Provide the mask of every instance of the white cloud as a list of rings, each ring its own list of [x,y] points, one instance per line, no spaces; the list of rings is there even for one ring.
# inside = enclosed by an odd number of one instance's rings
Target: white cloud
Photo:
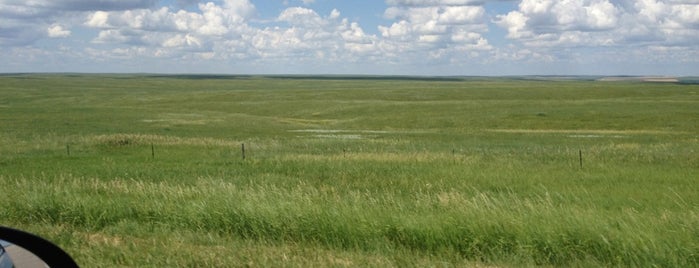
[[[156,9],[139,9],[120,11],[95,11],[88,15],[83,25],[92,28],[100,29],[98,35],[92,40],[94,44],[98,44],[106,46],[125,46],[132,47],[129,51],[139,51],[139,54],[129,53],[119,53],[124,50],[111,50],[111,52],[123,55],[132,55],[158,57],[184,57],[188,54],[200,58],[212,58],[219,52],[224,59],[232,51],[245,50],[245,42],[227,42],[231,39],[239,39],[253,31],[247,24],[247,20],[254,14],[255,8],[248,0],[241,1],[227,0],[219,5],[211,2],[198,5],[198,11],[170,10],[167,6]],[[242,47],[227,47],[231,44],[235,44]],[[134,48],[143,48],[141,51]]]
[[[241,5],[242,1],[228,1],[220,5],[213,3],[199,4],[199,11],[173,11],[166,7],[155,10],[151,9],[141,9],[122,11],[96,11],[87,16],[84,22],[85,26],[98,29],[99,33],[92,43],[103,45],[116,45],[149,48],[140,52],[138,56],[153,52],[153,57],[182,57],[183,55],[195,53],[205,58],[220,59],[244,59],[261,62],[278,61],[300,62],[321,61],[356,61],[362,57],[377,53],[377,40],[376,36],[366,34],[359,24],[343,18],[338,10],[334,9],[327,15],[321,15],[311,9],[300,7],[290,7],[279,13],[275,23],[286,23],[274,27],[256,28],[248,24],[255,8],[251,5]],[[125,50],[111,50],[122,55],[137,55],[133,53],[120,53]]]
[[[156,9],[137,9],[121,11],[94,11],[85,20],[83,25],[100,30],[93,43],[104,45],[120,45],[132,47],[159,48],[143,51],[161,55],[177,55],[208,52],[211,57],[219,59],[244,58],[257,61],[332,62],[356,62],[373,59],[385,62],[423,64],[426,58],[436,61],[470,59],[493,48],[484,36],[487,31],[488,18],[481,1],[388,1],[390,5],[385,12],[385,17],[395,21],[389,26],[378,26],[381,36],[367,34],[359,24],[345,19],[338,10],[334,9],[328,14],[318,14],[315,10],[303,7],[290,7],[280,12],[275,21],[287,24],[272,27],[256,28],[248,24],[256,8],[248,1],[226,0],[220,4],[212,3],[198,4],[198,11],[171,10],[167,7]]]
[[[71,31],[69,30],[64,29],[62,25],[54,24],[47,29],[47,33],[49,37],[54,38],[63,38],[67,37],[71,35]]]
[[[529,38],[544,37],[549,34],[557,34],[563,32],[579,31],[583,32],[590,31],[599,31],[608,30],[616,27],[619,19],[619,10],[607,0],[523,0],[519,5],[519,10],[512,11],[505,15],[498,16],[498,23],[508,30],[508,37],[513,38]]]
[[[518,11],[513,11],[503,15],[499,15],[497,23],[502,27],[507,29],[508,33],[507,37],[513,39],[518,39],[532,36],[532,34],[528,28],[526,23],[531,19],[522,12]]]
[[[97,11],[90,15],[90,16],[85,24],[86,25],[90,27],[101,28],[107,28],[111,27],[109,23],[109,18],[110,14],[108,12],[102,11]]]
[[[165,7],[156,10],[146,9],[141,9],[122,11],[114,11],[110,12],[100,11],[93,12],[86,21],[85,25],[90,27],[107,29],[120,28],[126,28],[157,32],[168,32],[172,31],[187,32],[194,32],[205,35],[222,35],[245,27],[247,17],[251,15],[255,7],[239,4],[228,4],[220,6],[210,2],[205,4],[199,4],[199,8],[200,12],[189,12],[182,10],[174,12]]]
[[[398,57],[402,54],[411,54],[411,59],[400,59],[401,62],[416,64],[426,64],[425,60],[438,62],[443,61],[461,61],[468,62],[481,55],[481,52],[491,50],[492,47],[484,36],[488,29],[487,23],[488,19],[482,1],[458,0],[389,0],[385,1],[389,6],[384,13],[384,18],[396,21],[389,26],[378,26],[382,37],[381,46],[391,57]]]
[[[439,16],[438,20],[440,23],[461,25],[466,24],[479,24],[483,22],[481,21],[484,17],[485,10],[481,7],[469,6],[448,6],[450,7],[445,7],[443,12]]]
[[[284,9],[270,16],[269,10],[259,13],[252,0],[175,0],[168,7],[158,0],[0,0],[0,50],[15,51],[49,38],[80,39],[80,42],[46,42],[66,44],[74,43],[87,44],[60,55],[87,55],[94,61],[145,59],[187,61],[215,61],[226,67],[232,62],[261,66],[344,66],[348,63],[369,66],[390,66],[399,70],[441,65],[446,69],[490,62],[531,63],[581,62],[622,60],[627,57],[655,62],[670,61],[699,62],[699,0],[521,0],[513,3],[514,10],[486,10],[494,0],[385,0],[386,9],[366,12],[380,15],[383,10],[384,25],[367,25],[367,16],[351,21],[337,9],[321,12],[311,6],[320,1],[308,0],[285,1],[298,7],[278,5]],[[500,26],[505,32],[491,29]],[[49,50],[40,53],[53,53]]]
[[[376,37],[372,35],[367,35],[357,22],[350,22],[346,19],[341,18],[339,10],[333,10],[326,16],[322,16],[313,10],[299,7],[291,7],[281,12],[277,19],[281,22],[285,22],[291,27],[275,27],[262,29],[253,36],[251,43],[252,50],[261,60],[268,59],[279,59],[288,58],[296,63],[312,61],[325,62],[339,62],[343,61],[354,62],[361,57],[377,52]]]
[[[285,10],[278,16],[278,21],[284,21],[294,26],[319,27],[321,27],[324,21],[314,10],[306,8],[298,7],[293,7]]]
[[[587,0],[579,1],[565,0],[561,1],[545,0],[524,0],[519,4],[519,9],[498,17],[497,23],[508,30],[508,37],[529,44],[570,45],[606,45],[610,44],[623,45],[627,42],[662,42],[668,44],[686,44],[693,41],[699,41],[699,2],[695,1],[649,0],[611,2],[607,0]]]
[[[202,47],[202,41],[198,38],[194,36],[187,34],[183,35],[179,34],[174,36],[167,39],[162,43],[164,47],[172,48],[173,47],[177,48],[188,47],[194,47],[198,48]]]
[[[560,0],[521,0],[517,10],[496,17],[495,22],[507,31],[507,38],[522,44],[532,51],[549,55],[562,60],[570,57],[568,50],[560,48],[593,48],[598,51],[604,46],[609,51],[617,51],[617,53],[605,54],[606,58],[627,55],[630,46],[635,51],[646,51],[646,47],[654,46],[665,47],[681,47],[688,51],[699,51],[699,1],[649,0],[619,0],[615,1],[605,0]],[[657,50],[656,57],[670,57],[670,54],[677,54],[676,50]]]
[[[429,6],[448,5],[455,6],[472,5],[476,4],[481,5],[484,1],[482,0],[386,0],[386,4],[393,6]]]
[[[115,10],[128,10],[138,8],[148,8],[153,6],[159,1],[155,0],[102,0],[98,1],[90,0],[33,0],[29,1],[15,0],[0,0],[0,30],[9,32],[5,34],[0,33],[0,45],[13,46],[20,46],[32,43],[42,38],[63,38],[71,36],[71,31],[64,29],[73,23],[74,18],[79,17],[84,12],[98,10],[112,11]],[[3,38],[3,35],[7,36],[10,35],[10,38]]]

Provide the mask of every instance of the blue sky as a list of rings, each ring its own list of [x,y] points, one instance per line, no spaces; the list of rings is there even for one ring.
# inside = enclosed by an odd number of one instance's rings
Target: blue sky
[[[0,0],[0,72],[106,72],[275,74],[482,75],[669,75],[682,76],[699,75],[699,0],[354,0],[230,0],[208,1],[186,0]]]

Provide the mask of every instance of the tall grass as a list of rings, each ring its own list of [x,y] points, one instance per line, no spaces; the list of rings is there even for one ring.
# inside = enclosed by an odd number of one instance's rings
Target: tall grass
[[[0,223],[33,231],[56,241],[85,266],[438,266],[645,266],[682,267],[699,265],[699,198],[696,183],[699,165],[696,120],[699,116],[697,86],[668,84],[483,80],[453,81],[349,80],[319,80],[248,78],[224,79],[178,79],[174,77],[102,76],[5,76],[0,91],[0,189],[9,195],[0,207]],[[246,144],[246,159],[242,159],[240,145]]]

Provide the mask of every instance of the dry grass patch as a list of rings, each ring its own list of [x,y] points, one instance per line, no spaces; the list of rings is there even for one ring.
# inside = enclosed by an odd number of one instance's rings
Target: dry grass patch
[[[143,119],[142,122],[151,123],[157,123],[169,125],[204,125],[215,122],[223,122],[224,120],[220,118],[214,118],[208,115],[192,113],[187,114],[179,113],[169,113],[160,115],[160,118],[154,119]]]
[[[328,161],[326,160],[337,161],[347,160],[354,161],[366,161],[389,162],[405,163],[428,162],[452,160],[456,157],[452,154],[444,153],[422,152],[418,153],[385,153],[363,152],[352,152],[348,151],[343,154],[329,155],[305,154],[297,154],[284,156],[284,160],[299,160],[322,161]]]
[[[487,132],[504,133],[527,134],[560,134],[583,135],[642,135],[646,134],[650,135],[665,134],[687,134],[683,132],[674,131],[652,130],[616,130],[594,129],[524,129],[486,129]]]
[[[88,144],[115,146],[144,145],[154,144],[165,145],[183,145],[206,146],[238,146],[242,143],[238,141],[211,138],[207,137],[185,138],[170,136],[150,134],[127,134],[123,133],[119,134],[100,135],[84,137],[82,142]]]
[[[279,117],[275,120],[281,123],[292,124],[297,125],[308,126],[327,125],[334,124],[340,122],[340,120],[330,119],[315,119],[293,118],[285,118]]]

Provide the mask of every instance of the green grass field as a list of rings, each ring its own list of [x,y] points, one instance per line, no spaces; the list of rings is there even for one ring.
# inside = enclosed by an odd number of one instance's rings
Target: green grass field
[[[306,77],[86,75],[4,75],[0,77],[0,188],[4,196],[0,209],[0,224],[40,234],[66,249],[83,267],[143,266],[374,267],[476,266],[480,267],[577,266],[699,267],[699,85],[663,83],[572,81],[542,81],[518,78],[410,79],[398,77]]]

